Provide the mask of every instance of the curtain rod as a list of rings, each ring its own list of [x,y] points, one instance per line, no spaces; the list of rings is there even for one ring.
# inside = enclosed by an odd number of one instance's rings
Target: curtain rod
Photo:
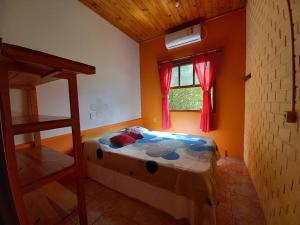
[[[208,55],[214,53],[222,52],[223,50],[223,48],[217,48],[215,49],[209,50],[201,52],[186,56],[174,59],[168,60],[164,60],[158,61],[158,64],[171,63],[172,61],[172,63],[187,59],[189,59],[196,56],[204,55]]]

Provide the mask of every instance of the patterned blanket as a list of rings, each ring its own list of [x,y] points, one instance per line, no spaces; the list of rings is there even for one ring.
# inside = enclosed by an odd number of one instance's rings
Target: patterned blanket
[[[134,143],[123,147],[117,146],[110,142],[110,138],[124,132],[124,130],[114,132],[99,138],[86,142],[84,148],[86,159],[104,167],[129,176],[186,197],[194,201],[197,206],[197,215],[195,215],[196,224],[202,224],[203,215],[207,214],[207,205],[211,208],[214,215],[214,208],[217,202],[216,193],[215,174],[216,162],[219,156],[215,142],[211,138],[199,136],[194,136],[176,133],[152,131],[144,129],[144,139],[139,139]],[[210,224],[215,224],[211,220]]]

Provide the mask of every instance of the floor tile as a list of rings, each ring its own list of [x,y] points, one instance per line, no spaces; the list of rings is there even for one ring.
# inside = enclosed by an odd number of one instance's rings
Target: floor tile
[[[216,209],[217,225],[265,225],[265,220],[257,195],[250,178],[245,165],[243,161],[238,159],[228,157],[220,159],[217,164],[217,182],[220,202]],[[174,219],[170,216],[141,202],[130,198],[118,192],[114,191],[88,179],[86,182],[87,205],[89,225],[186,225],[187,221],[179,221]],[[78,225],[75,220],[71,225]],[[70,184],[70,190],[75,189]]]
[[[94,225],[140,225],[131,219],[133,218],[127,218],[129,217],[122,216],[116,213],[112,213],[104,217],[102,217],[93,224]]]

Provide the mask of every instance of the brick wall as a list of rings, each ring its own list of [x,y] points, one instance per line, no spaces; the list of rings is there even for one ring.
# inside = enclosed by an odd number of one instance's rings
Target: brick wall
[[[262,204],[268,225],[300,225],[300,122],[291,124],[285,122],[285,111],[291,110],[292,88],[292,60],[296,62],[296,83],[298,87],[296,109],[300,118],[300,96],[299,92],[300,84],[300,0],[290,0],[293,11],[293,20],[296,38],[295,42],[296,50],[296,57],[292,59],[291,53],[291,38],[287,0],[248,0],[247,7],[247,29],[246,40],[247,44],[246,65],[246,73],[252,73],[252,78],[246,84],[245,122],[244,155],[246,163]]]

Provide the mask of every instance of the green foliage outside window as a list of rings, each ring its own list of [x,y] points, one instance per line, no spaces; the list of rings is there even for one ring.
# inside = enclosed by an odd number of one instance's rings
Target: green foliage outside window
[[[169,94],[169,104],[171,110],[201,110],[202,104],[202,89],[200,88],[198,79],[195,75],[194,69],[192,63],[188,63],[184,64],[178,65],[172,68],[172,73],[171,88]]]
[[[202,106],[202,97],[203,99],[202,89],[198,86],[194,87],[180,88],[174,89],[170,89],[169,96],[169,101],[170,109],[173,110],[200,110]]]

